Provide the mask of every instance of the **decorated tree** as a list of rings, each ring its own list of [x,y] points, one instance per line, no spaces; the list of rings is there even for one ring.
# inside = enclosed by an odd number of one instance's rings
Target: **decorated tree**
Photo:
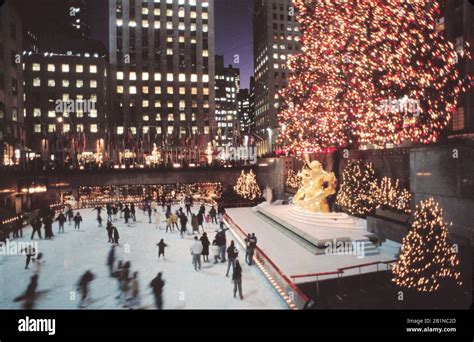
[[[372,164],[358,160],[354,160],[349,162],[342,175],[341,186],[336,198],[336,206],[342,210],[352,215],[365,216],[374,211],[376,206],[376,201],[375,192],[377,188],[377,180],[375,176],[375,172]]]
[[[258,198],[262,196],[262,194],[257,182],[256,176],[251,169],[249,173],[245,173],[245,171],[242,171],[234,187],[234,191],[240,196],[245,199],[253,200]]]
[[[299,189],[301,186],[302,185],[301,178],[294,170],[289,170],[287,174],[286,180],[285,183],[286,186],[292,189]]]
[[[378,185],[375,195],[376,200],[377,204],[377,208],[387,209],[401,212],[406,214],[410,214],[411,210],[410,208],[411,194],[407,189],[401,187],[398,179],[394,181],[388,177],[384,177]]]
[[[452,44],[445,40],[444,34],[436,30],[436,20],[440,15],[440,5],[438,0],[379,0],[369,1],[347,0],[343,1],[293,0],[298,16],[302,48],[300,53],[291,56],[288,66],[291,73],[288,86],[280,94],[282,104],[279,120],[281,128],[280,142],[286,150],[301,152],[320,151],[327,148],[337,148],[358,144],[382,144],[410,141],[425,143],[436,141],[442,131],[450,121],[452,112],[456,109],[461,94],[469,85],[469,78],[460,76],[457,64],[460,58],[470,58],[468,49],[456,53]]]
[[[445,281],[451,280],[455,281],[458,285],[462,285],[460,271],[458,270],[459,262],[453,248],[448,241],[448,230],[442,216],[442,210],[434,200],[430,198],[417,205],[414,220],[411,226],[411,230],[403,240],[402,253],[399,260],[395,265],[392,271],[394,276],[393,282],[399,286],[414,289],[420,292],[433,292],[439,290],[442,285]]]

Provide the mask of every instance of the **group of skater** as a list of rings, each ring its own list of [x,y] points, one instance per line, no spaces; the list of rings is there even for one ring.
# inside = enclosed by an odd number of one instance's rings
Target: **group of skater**
[[[182,239],[187,235],[193,236],[190,251],[192,258],[192,264],[195,271],[200,271],[202,266],[201,259],[205,263],[227,263],[226,277],[231,276],[233,284],[233,294],[243,300],[242,283],[242,268],[239,258],[239,249],[233,240],[227,245],[225,218],[226,210],[221,204],[207,208],[204,204],[200,205],[197,213],[193,212],[193,202],[191,197],[187,197],[184,202],[184,206],[172,211],[173,203],[162,198],[160,211],[156,202],[146,201],[141,208],[148,219],[148,224],[154,224],[156,229],[164,230],[170,232],[178,231]],[[111,247],[106,262],[109,272],[109,276],[116,279],[118,284],[118,305],[124,308],[135,309],[141,309],[139,278],[138,271],[132,271],[130,261],[116,260],[116,249],[119,244],[120,234],[114,222],[122,218],[125,224],[137,221],[136,212],[136,207],[134,203],[124,204],[119,202],[107,204],[104,209],[101,205],[92,209],[97,212],[98,226],[102,227],[102,213],[105,209],[107,217],[106,230]],[[64,224],[74,225],[74,230],[80,230],[82,217],[78,210],[75,214],[72,208],[58,212],[57,217],[54,210],[50,209],[40,211],[39,215],[32,220],[31,225],[33,229],[31,239],[36,235],[42,240],[41,228],[44,229],[45,240],[54,237],[52,226],[54,222],[58,222],[58,234],[64,233]],[[41,253],[37,254],[33,249],[25,252],[26,257],[25,270],[32,264],[34,271],[27,289],[24,294],[16,299],[24,300],[24,308],[33,308],[36,290],[38,286],[39,271],[44,261]],[[92,303],[90,296],[90,283],[98,277],[91,270],[87,270],[80,277],[77,283],[77,289],[80,294],[79,308],[85,308]],[[155,306],[159,309],[163,309],[163,300],[162,296],[165,282],[160,271],[149,283],[154,299]],[[257,243],[256,234],[249,234],[245,239],[245,261],[248,265],[252,265]],[[165,251],[169,246],[162,237],[156,245],[158,249],[158,261],[165,258]],[[23,237],[23,221],[14,232],[14,237]],[[214,224],[218,226],[214,238],[210,240],[208,233]],[[189,221],[191,229],[187,230]]]

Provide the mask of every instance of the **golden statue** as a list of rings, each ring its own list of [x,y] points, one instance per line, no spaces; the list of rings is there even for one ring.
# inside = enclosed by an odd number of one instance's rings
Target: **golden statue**
[[[310,163],[306,160],[306,164],[302,171],[298,174],[302,180],[302,185],[294,197],[293,201],[295,205],[312,212],[329,213],[330,209],[327,201],[327,197],[336,193],[337,180],[333,172],[327,172],[323,170],[322,166],[317,160]]]

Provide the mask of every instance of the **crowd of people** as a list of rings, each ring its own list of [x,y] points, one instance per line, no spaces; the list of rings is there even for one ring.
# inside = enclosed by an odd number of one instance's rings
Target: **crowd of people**
[[[163,198],[159,201],[147,201],[141,205],[144,216],[148,218],[148,224],[154,225],[155,229],[163,230],[167,233],[178,233],[181,238],[194,235],[190,249],[193,268],[198,273],[202,267],[202,262],[212,264],[227,263],[226,277],[232,276],[234,298],[238,293],[240,300],[244,299],[242,289],[242,268],[238,259],[239,249],[233,240],[227,245],[225,218],[226,212],[222,205],[212,206],[208,209],[203,203],[199,207],[197,213],[193,212],[193,200],[190,196],[184,199],[184,206],[174,210],[171,202]],[[132,271],[131,261],[117,260],[116,248],[120,245],[119,241],[120,237],[116,222],[122,220],[127,225],[137,223],[137,205],[133,203],[110,203],[103,207],[98,206],[92,209],[97,215],[98,226],[102,227],[102,212],[106,212],[107,220],[105,228],[108,238],[107,243],[111,244],[106,263],[109,272],[109,276],[117,280],[119,293],[116,298],[120,307],[132,309],[141,309],[139,278],[138,271]],[[73,208],[68,208],[57,213],[51,209],[43,209],[31,222],[32,232],[31,237],[32,241],[36,235],[43,240],[42,229],[45,239],[51,239],[55,236],[53,232],[53,223],[58,222],[58,234],[64,233],[65,222],[74,227],[74,231],[81,229],[82,217],[80,211],[74,212]],[[24,294],[14,300],[23,301],[25,308],[33,308],[38,284],[40,269],[43,262],[43,255],[33,249],[25,251],[26,259],[25,270],[33,263],[34,273]],[[91,270],[86,270],[77,282],[77,289],[80,294],[79,308],[84,308],[92,303],[89,287],[91,282],[97,277]],[[155,300],[156,308],[163,309],[162,295],[165,284],[161,271],[149,284]],[[245,262],[249,265],[253,264],[254,253],[257,246],[257,239],[255,234],[248,234],[245,240],[246,248]],[[170,248],[162,237],[156,245],[158,249],[158,259],[166,260],[165,251]],[[23,222],[15,224],[13,232],[14,238],[23,236]],[[218,228],[211,243],[208,233],[213,224],[217,224]]]

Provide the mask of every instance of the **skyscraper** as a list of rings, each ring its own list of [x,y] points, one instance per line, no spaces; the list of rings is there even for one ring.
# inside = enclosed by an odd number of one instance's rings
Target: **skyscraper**
[[[245,133],[249,133],[251,130],[252,117],[251,116],[250,98],[249,89],[240,89],[238,96],[238,113],[240,128],[241,132]]]
[[[224,64],[224,56],[218,56],[215,57],[216,70],[215,73],[215,90],[216,94],[215,99],[216,104],[215,115],[215,119],[217,123],[217,129],[218,143],[223,145],[232,142],[234,135],[238,134],[239,125],[238,118],[238,100],[237,96],[240,89],[240,69],[232,67],[232,64],[227,67]]]
[[[23,86],[22,63],[22,23],[18,14],[11,6],[11,1],[7,0],[0,8],[0,165],[14,165],[19,163],[25,146],[25,138],[23,108]]]
[[[277,115],[279,108],[278,92],[287,85],[288,77],[287,62],[288,56],[300,50],[299,38],[299,31],[297,26],[296,17],[291,0],[255,0],[254,21],[254,54],[255,76],[255,120],[257,133],[267,140],[260,142],[258,148],[260,155],[270,152],[275,148],[274,144],[278,134],[278,124]]]
[[[470,1],[466,0],[446,0],[444,11],[437,24],[437,31],[445,33],[447,39],[454,44],[456,51],[460,52],[464,49],[464,45],[467,41],[470,45],[470,51],[472,56],[474,47],[474,7]],[[449,133],[450,137],[469,137],[474,140],[474,89],[472,86],[462,97],[457,110],[453,113],[453,117],[451,129]],[[474,71],[474,64],[472,59],[470,61],[459,66],[462,73],[472,75]]]
[[[195,134],[209,138],[214,122],[215,101],[214,78],[214,11],[213,0],[151,0],[147,1],[131,0],[109,0],[109,42],[111,77],[111,92],[113,96],[113,112],[117,136],[150,133],[162,141],[175,142],[184,135]]]

